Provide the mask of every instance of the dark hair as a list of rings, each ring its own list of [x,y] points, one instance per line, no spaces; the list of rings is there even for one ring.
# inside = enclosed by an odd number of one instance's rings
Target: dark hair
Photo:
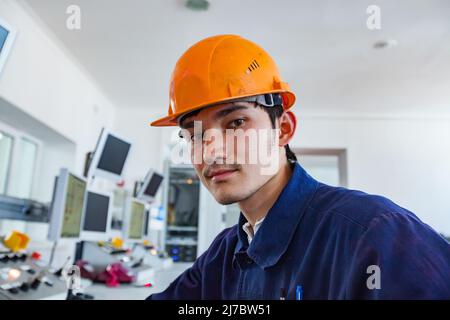
[[[271,107],[266,107],[258,104],[256,105],[266,111],[269,116],[270,119],[272,124],[272,127],[275,128],[275,120],[279,118],[280,118],[284,111],[282,105],[278,105]],[[285,147],[287,160],[291,163],[297,162],[298,161],[296,155],[290,148],[288,144]]]

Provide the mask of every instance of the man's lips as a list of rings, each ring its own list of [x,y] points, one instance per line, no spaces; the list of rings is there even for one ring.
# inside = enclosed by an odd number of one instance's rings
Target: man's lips
[[[220,170],[216,170],[209,173],[207,177],[213,181],[216,182],[224,180],[230,176],[235,172],[238,170],[236,169],[222,169]]]

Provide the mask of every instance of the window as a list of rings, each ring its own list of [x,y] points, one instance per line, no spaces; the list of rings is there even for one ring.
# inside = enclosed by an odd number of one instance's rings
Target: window
[[[0,73],[2,69],[2,68],[11,49],[16,33],[17,32],[8,25],[1,18],[0,20]]]
[[[41,145],[39,141],[28,135],[4,124],[0,122],[0,194],[21,198],[31,198],[32,196],[34,179],[37,168],[37,162]]]
[[[8,176],[10,169],[10,164],[12,156],[12,148],[13,138],[4,132],[0,130],[0,194],[5,194],[7,186]]]
[[[31,141],[26,138],[22,137],[18,142],[19,155],[17,159],[16,168],[16,173],[13,181],[11,181],[11,188],[10,195],[21,198],[28,198],[31,196],[33,179],[35,170],[35,166],[37,154],[37,144]]]
[[[313,149],[315,148],[308,149],[304,149],[296,149],[292,150],[296,153],[299,162],[304,169],[313,177],[323,183],[334,186],[340,186],[347,187],[347,153],[346,149]]]

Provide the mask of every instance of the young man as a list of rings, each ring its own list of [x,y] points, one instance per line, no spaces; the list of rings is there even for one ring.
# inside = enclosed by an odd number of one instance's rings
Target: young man
[[[157,126],[181,126],[181,135],[190,145],[192,163],[201,181],[221,204],[238,203],[241,213],[238,224],[221,232],[206,251],[162,293],[151,295],[149,299],[293,299],[302,291],[303,299],[450,299],[450,244],[412,213],[385,198],[343,188],[333,187],[320,183],[307,174],[297,162],[288,145],[296,130],[296,118],[289,108],[294,104],[295,96],[281,79],[274,62],[266,52],[254,43],[235,35],[221,35],[202,40],[186,51],[177,63],[171,79],[169,115],[151,124]],[[249,159],[256,154],[260,156],[255,162]],[[242,141],[248,141],[242,148]]]

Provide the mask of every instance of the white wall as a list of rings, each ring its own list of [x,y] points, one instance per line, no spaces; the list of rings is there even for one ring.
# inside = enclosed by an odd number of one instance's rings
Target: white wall
[[[367,192],[386,196],[398,204],[412,211],[428,224],[438,231],[450,235],[450,203],[448,199],[450,192],[450,119],[446,118],[382,117],[332,117],[310,116],[298,114],[298,130],[291,145],[293,147],[316,148],[347,148],[348,178],[349,187]]]
[[[32,195],[33,199],[44,202],[50,202],[54,185],[54,180],[53,178],[59,174],[59,169],[63,167],[73,167],[75,162],[75,146],[72,144],[43,144],[42,146],[40,162],[40,169],[37,173],[36,178],[37,181],[34,184],[34,189]]]
[[[19,108],[75,143],[76,149],[75,170],[80,173],[83,166],[85,153],[93,148],[98,135],[102,126],[112,126],[115,113],[114,106],[91,79],[63,48],[59,43],[37,18],[33,16],[20,5],[10,0],[0,0],[0,16],[17,30],[17,36],[0,78],[0,97]]]
[[[0,17],[17,30],[17,36],[0,77],[0,98],[32,117],[41,126],[48,128],[74,145],[58,148],[55,143],[44,146],[43,166],[45,170],[41,171],[39,177],[45,176],[46,182],[41,184],[43,188],[53,187],[53,175],[63,164],[81,175],[83,169],[85,154],[94,148],[102,126],[113,127],[115,113],[115,107],[86,73],[45,27],[43,23],[29,12],[23,5],[11,0],[0,0]],[[27,223],[25,231],[32,236],[33,244],[46,253],[49,245],[45,242],[47,231],[47,224]],[[62,263],[67,255],[73,255],[72,242],[56,258],[56,265]],[[8,223],[3,221],[0,232],[4,234],[13,228],[22,229],[19,222]],[[37,192],[40,198],[48,198],[49,190],[41,190]],[[27,127],[20,123],[9,123],[18,126],[18,130],[29,131]]]
[[[132,107],[124,107],[117,109],[115,122],[113,127],[115,132],[133,143],[132,149],[124,173],[124,178],[126,183],[126,187],[132,189],[135,181],[142,180],[149,169],[159,170],[161,173],[163,169],[162,148],[161,142],[162,132],[159,128],[150,127],[149,123],[155,116],[151,111],[151,107],[146,108]]]

